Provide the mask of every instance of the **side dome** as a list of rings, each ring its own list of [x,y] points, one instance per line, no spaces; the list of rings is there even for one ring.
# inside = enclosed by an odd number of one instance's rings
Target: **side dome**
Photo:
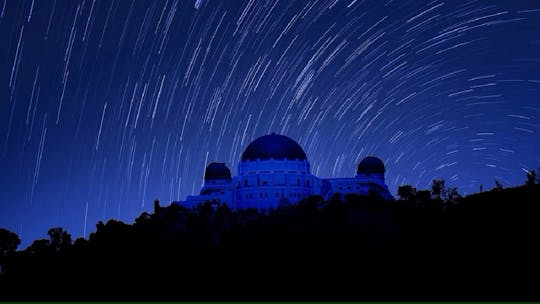
[[[205,174],[204,176],[205,180],[231,180],[231,173],[230,171],[225,164],[226,163],[216,162],[212,162],[206,167]]]
[[[383,162],[379,158],[371,156],[369,156],[365,158],[359,163],[357,170],[357,174],[384,174],[385,172],[385,167]]]
[[[242,161],[254,161],[258,159],[263,160],[275,159],[278,160],[308,160],[305,153],[300,145],[290,138],[285,136],[272,133],[272,134],[259,137],[249,144],[242,155]]]

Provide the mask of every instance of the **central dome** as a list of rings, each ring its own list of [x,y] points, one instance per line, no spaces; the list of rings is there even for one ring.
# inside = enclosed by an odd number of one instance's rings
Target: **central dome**
[[[263,160],[267,160],[271,159],[282,160],[286,159],[291,160],[308,160],[305,153],[300,145],[290,138],[285,136],[272,133],[272,134],[259,137],[249,144],[242,155],[242,161],[254,161],[258,159]]]

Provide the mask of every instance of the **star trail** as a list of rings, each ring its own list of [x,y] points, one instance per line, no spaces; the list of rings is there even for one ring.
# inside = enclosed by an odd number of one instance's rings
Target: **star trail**
[[[385,160],[387,184],[395,195],[398,185],[407,184],[428,189],[433,178],[441,178],[464,194],[494,187],[495,178],[505,186],[523,185],[526,170],[540,168],[540,2],[532,1],[313,0],[309,1],[209,0],[124,1],[0,0],[0,225],[19,234],[25,245],[38,238],[44,238],[49,227],[63,226],[75,237],[91,234],[97,221],[113,218],[130,222],[143,211],[152,211],[152,201],[157,197],[163,205],[199,192],[206,163],[223,160],[234,173],[242,151],[255,137],[274,132],[290,136],[303,146],[314,174],[321,177],[353,176],[359,161],[369,154]]]

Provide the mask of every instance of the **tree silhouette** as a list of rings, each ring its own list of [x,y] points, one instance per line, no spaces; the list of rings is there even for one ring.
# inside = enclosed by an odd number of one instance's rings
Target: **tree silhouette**
[[[2,275],[4,270],[3,269],[4,260],[5,260],[7,256],[13,253],[21,242],[17,234],[5,229],[0,228],[0,275]]]
[[[461,196],[457,190],[457,187],[451,187],[446,190],[446,202],[449,203],[456,203],[458,199],[462,198],[461,197]]]
[[[444,179],[434,179],[432,182],[432,188],[431,192],[433,197],[439,199],[441,199],[441,195],[442,195],[445,188],[445,183]]]
[[[0,258],[7,256],[9,254],[13,253],[21,242],[21,241],[17,234],[8,230],[1,228],[0,229]]]
[[[494,190],[499,191],[500,191],[504,188],[503,187],[499,180],[495,179],[495,184],[496,186]]]
[[[32,255],[36,256],[37,255],[43,255],[47,254],[50,250],[50,241],[46,239],[41,239],[39,240],[35,240],[25,251]]]
[[[409,185],[403,185],[398,188],[398,194],[402,200],[410,200],[415,196],[416,190],[415,188]]]
[[[160,205],[160,201],[156,198],[154,201],[154,212],[155,214],[159,213],[159,211],[163,208]]]
[[[135,223],[139,224],[140,225],[151,220],[151,215],[149,213],[145,212],[143,212],[140,216],[135,219]]]
[[[526,173],[527,178],[526,183],[524,183],[528,186],[531,186],[535,184],[537,179],[537,175],[535,170],[531,170]]]
[[[89,241],[81,237],[80,237],[78,238],[77,238],[73,244],[76,247],[80,248],[88,245]]]
[[[71,245],[72,240],[70,234],[62,228],[60,227],[55,227],[57,228],[53,228],[49,229],[48,233],[47,233],[50,239],[50,247],[55,251],[59,251],[63,250]]]

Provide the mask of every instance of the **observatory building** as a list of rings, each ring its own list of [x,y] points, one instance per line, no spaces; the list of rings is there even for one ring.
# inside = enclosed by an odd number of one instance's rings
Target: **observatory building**
[[[310,166],[305,153],[301,146],[289,137],[273,133],[258,138],[249,144],[243,153],[238,168],[237,175],[233,177],[229,169],[224,163],[212,162],[206,168],[204,176],[204,184],[199,195],[188,196],[186,200],[174,203],[188,207],[207,202],[219,204],[226,204],[233,209],[253,208],[262,209],[268,209],[295,203],[311,195],[321,195],[325,200],[336,194],[345,195],[351,193],[362,195],[376,194],[387,200],[394,200],[385,183],[385,167],[382,161],[376,157],[370,156],[363,159],[358,166],[355,177],[337,178],[319,178],[310,173]]]

